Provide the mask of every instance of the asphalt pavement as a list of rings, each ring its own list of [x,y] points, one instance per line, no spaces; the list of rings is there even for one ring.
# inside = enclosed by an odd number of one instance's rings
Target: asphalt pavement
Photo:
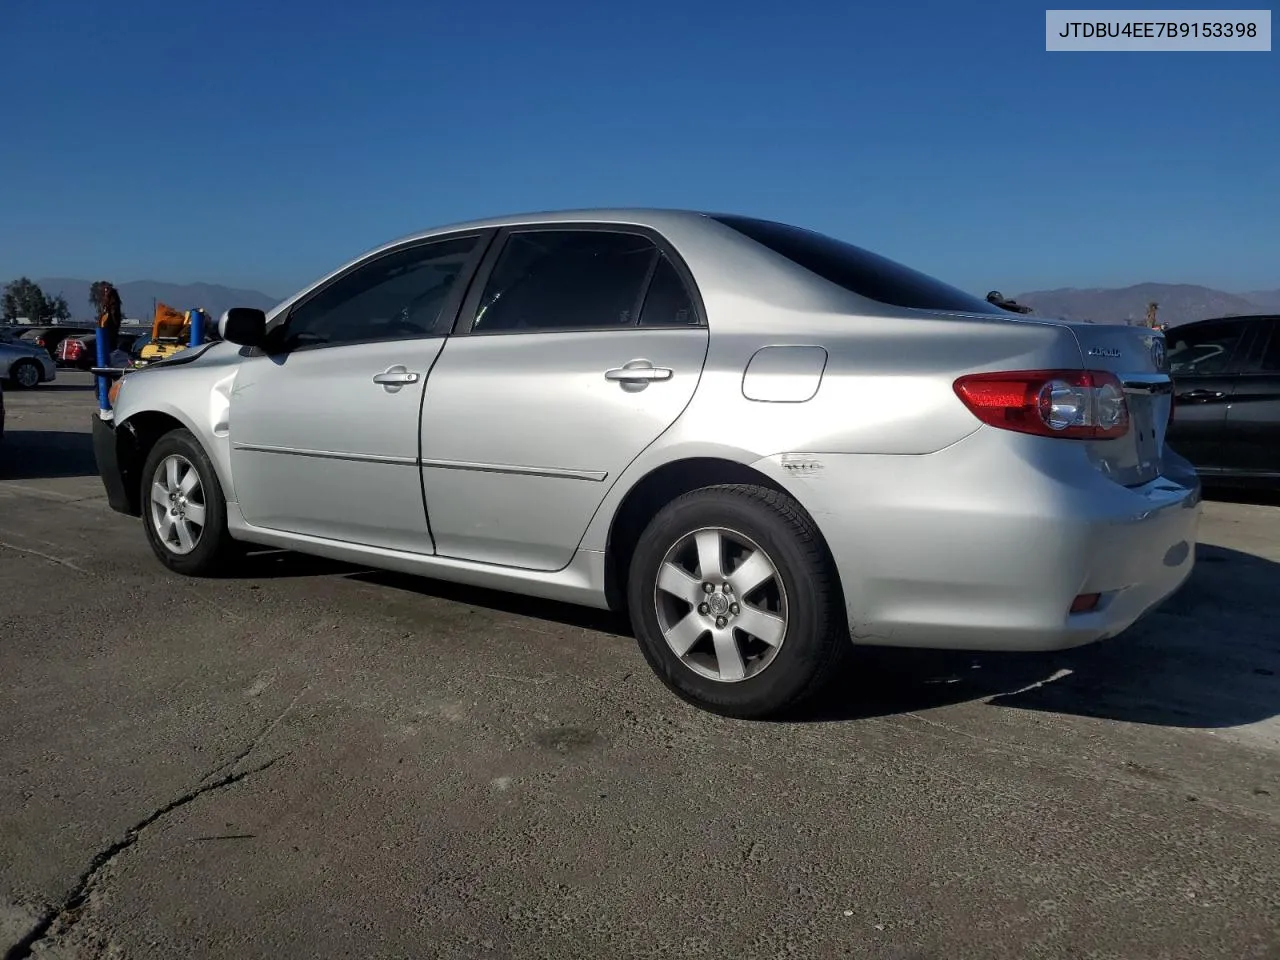
[[[744,723],[706,715],[675,700],[651,675],[624,625],[595,612],[265,551],[228,579],[196,582],[167,573],[150,555],[139,521],[110,512],[95,473],[88,430],[94,403],[86,374],[61,373],[54,384],[6,394],[9,430],[0,455],[0,946],[7,958],[652,957],[1060,958],[1278,958],[1280,946],[1280,505],[1208,502],[1193,581],[1162,610],[1117,639],[1065,654],[1017,657],[867,655],[833,696],[799,723]]]

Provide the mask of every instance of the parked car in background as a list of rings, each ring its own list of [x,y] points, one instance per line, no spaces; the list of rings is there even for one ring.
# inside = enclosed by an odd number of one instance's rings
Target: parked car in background
[[[94,329],[90,327],[67,325],[55,325],[51,326],[26,327],[19,336],[20,340],[45,348],[51,360],[55,357],[58,346],[66,337],[75,337],[94,334]]]
[[[56,350],[56,361],[59,366],[88,370],[97,364],[97,337],[96,332],[88,335],[64,338]],[[122,328],[117,335],[117,348],[129,354],[140,334],[138,331],[129,331]]]
[[[1194,464],[1203,478],[1213,481],[1280,486],[1280,315],[1258,315],[1214,318],[1174,327],[1166,332],[1171,374],[1175,384],[1176,409],[1169,436],[1171,444]]]
[[[141,357],[142,349],[151,342],[152,338],[150,331],[145,331],[137,336],[134,340],[129,350],[130,360],[133,365],[142,365]]]
[[[10,381],[14,386],[25,389],[33,388],[42,382],[51,381],[56,378],[56,368],[53,359],[43,347],[21,338],[0,337],[0,378]]]
[[[1161,336],[1126,326],[1080,324],[1013,313],[865,250],[811,231],[755,219],[690,212],[617,210],[518,216],[441,228],[367,253],[271,311],[229,310],[219,325],[226,342],[188,349],[118,380],[111,419],[92,417],[95,453],[112,508],[138,516],[159,561],[185,575],[211,575],[232,559],[236,540],[629,613],[643,656],[670,690],[703,708],[741,717],[764,717],[796,706],[825,686],[855,645],[1046,651],[1115,636],[1178,588],[1192,571],[1200,506],[1196,472],[1163,444],[1172,401]]]

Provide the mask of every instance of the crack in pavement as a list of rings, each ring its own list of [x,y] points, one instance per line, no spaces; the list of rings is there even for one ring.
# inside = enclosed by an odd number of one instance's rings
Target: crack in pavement
[[[122,838],[98,853],[93,859],[89,867],[80,877],[75,887],[60,906],[46,913],[32,929],[6,952],[3,960],[25,960],[30,957],[38,944],[50,936],[59,937],[65,935],[81,918],[80,909],[86,904],[102,873],[120,855],[138,841],[146,830],[168,814],[206,794],[232,785],[254,774],[264,771],[286,756],[287,752],[247,770],[228,774],[213,782],[205,783],[209,776],[202,779],[201,785],[159,808],[129,829]]]
[[[253,737],[248,745],[229,760],[215,767],[202,777],[199,782],[203,784],[224,770],[232,769],[249,756],[265,738],[269,736],[284,720],[293,710],[310,688],[309,684],[299,691],[286,706]]]
[[[0,548],[6,548],[18,553],[37,557],[58,565],[64,566],[81,573],[87,573],[84,569],[72,561],[28,547],[25,547],[5,541],[0,540]]]

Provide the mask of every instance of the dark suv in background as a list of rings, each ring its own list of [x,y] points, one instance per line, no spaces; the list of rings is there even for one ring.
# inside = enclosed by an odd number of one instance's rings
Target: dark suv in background
[[[1175,389],[1175,411],[1168,438],[1172,448],[1192,462],[1206,482],[1260,483],[1280,489],[1280,315],[1218,317],[1167,329],[1166,334],[1168,358]]]

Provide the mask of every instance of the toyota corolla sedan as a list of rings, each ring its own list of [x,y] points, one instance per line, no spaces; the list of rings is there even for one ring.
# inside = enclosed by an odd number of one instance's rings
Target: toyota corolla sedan
[[[644,657],[672,692],[706,709],[752,719],[791,710],[825,686],[858,644],[978,650],[1045,650],[1091,643],[1123,631],[1177,589],[1192,571],[1201,497],[1193,469],[1164,444],[1173,405],[1161,333],[1015,314],[853,245],[794,226],[737,216],[668,211],[603,210],[516,216],[444,227],[391,243],[352,261],[270,311],[231,309],[219,323],[224,342],[189,350],[119,380],[110,417],[94,416],[94,448],[112,507],[137,516],[159,561],[186,575],[211,575],[236,561],[238,544],[255,544],[628,613]]]

